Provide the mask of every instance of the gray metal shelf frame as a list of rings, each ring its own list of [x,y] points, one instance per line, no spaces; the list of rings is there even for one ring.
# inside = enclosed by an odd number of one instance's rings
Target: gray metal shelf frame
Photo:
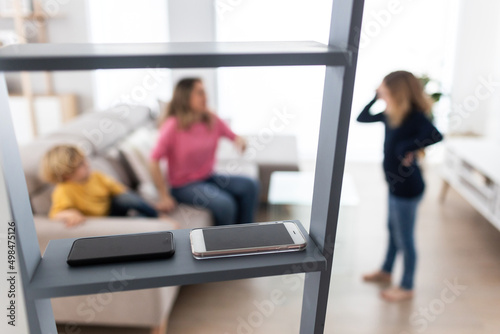
[[[345,156],[363,10],[364,0],[333,0],[329,42],[327,46],[316,42],[178,43],[150,44],[69,44],[65,45],[45,44],[29,44],[0,48],[0,167],[9,203],[0,203],[7,206],[16,225],[16,235],[19,272],[21,276],[30,334],[57,333],[49,297],[97,293],[105,283],[113,279],[107,274],[118,269],[131,273],[128,289],[141,289],[153,287],[305,272],[305,283],[300,330],[300,334],[323,333],[324,329],[332,267]],[[177,254],[168,262],[170,274],[158,267],[159,261],[102,266],[91,268],[68,268],[63,262],[73,239],[51,241],[43,257],[40,253],[26,184],[9,108],[7,88],[3,72],[16,71],[93,70],[91,69],[156,67],[179,68],[249,66],[287,66],[291,65],[326,65],[324,90],[308,246],[305,252],[247,257],[236,260],[232,259],[198,262],[190,257],[186,230],[174,231],[178,245]]]

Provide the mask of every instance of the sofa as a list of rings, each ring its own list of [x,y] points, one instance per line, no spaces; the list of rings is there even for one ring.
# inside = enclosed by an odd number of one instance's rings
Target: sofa
[[[47,150],[58,144],[74,144],[86,152],[92,169],[101,171],[118,180],[150,202],[154,202],[158,197],[148,168],[149,154],[156,140],[158,129],[149,107],[122,105],[105,111],[97,111],[84,113],[56,131],[20,147],[21,158],[28,188],[40,249],[42,253],[51,239],[70,238],[161,231],[179,228],[186,229],[213,225],[212,217],[208,211],[181,204],[163,219],[139,218],[132,217],[122,218],[101,217],[88,219],[84,224],[71,228],[64,227],[64,223],[48,219],[47,215],[50,208],[53,186],[44,182],[39,176],[39,167],[41,159]],[[55,318],[58,323],[75,326],[82,325],[149,327],[152,333],[165,333],[168,319],[180,287],[165,287],[161,288],[122,292],[106,291],[100,294],[51,299]],[[251,156],[239,154],[228,140],[221,139],[217,154],[216,171],[220,173],[238,174],[259,178],[259,171],[265,178],[260,178],[261,186],[261,199],[266,199],[270,173],[274,170],[298,170],[296,142],[294,136],[280,136],[263,146]],[[259,137],[247,137],[250,144]],[[162,166],[165,172],[166,166]]]
[[[114,218],[106,217],[89,219],[83,224],[69,229],[61,222],[50,220],[47,216],[51,203],[51,195],[53,186],[42,181],[39,176],[40,161],[46,151],[55,145],[64,143],[77,145],[86,152],[92,168],[110,175],[132,189],[141,193],[151,201],[155,200],[154,187],[147,171],[148,156],[150,148],[154,144],[156,128],[149,109],[144,107],[123,106],[102,112],[91,112],[84,114],[56,131],[20,147],[21,157],[31,203],[39,243],[42,254],[50,240],[55,239],[160,231],[183,228],[203,227],[213,225],[210,212],[180,204],[176,210],[161,220],[144,218]],[[57,298],[51,300],[55,318],[58,323],[81,325],[94,325],[148,327],[154,333],[165,333],[166,323],[180,287],[164,287],[155,289],[121,292],[106,292],[94,295]]]

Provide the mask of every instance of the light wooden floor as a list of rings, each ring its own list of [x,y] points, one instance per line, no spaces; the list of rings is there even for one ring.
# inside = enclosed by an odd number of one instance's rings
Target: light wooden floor
[[[359,206],[342,208],[337,240],[325,333],[351,334],[413,334],[417,333],[438,334],[500,334],[500,233],[453,191],[449,192],[445,205],[440,205],[437,200],[441,184],[436,171],[427,168],[427,191],[420,208],[416,235],[419,253],[415,298],[411,301],[398,304],[385,303],[378,295],[382,287],[363,283],[360,278],[362,273],[379,268],[386,246],[386,190],[379,165],[349,164],[345,169],[353,176],[360,198]],[[168,334],[251,334],[299,333],[303,275],[284,276],[186,286],[182,288],[170,319]],[[300,219],[305,223],[309,219],[310,207],[276,207],[260,212],[259,220]],[[82,333],[146,333],[142,329],[80,328]],[[270,302],[273,290],[280,293],[279,305]],[[454,293],[447,287],[454,284],[461,286]],[[397,282],[400,276],[400,262],[396,271]]]

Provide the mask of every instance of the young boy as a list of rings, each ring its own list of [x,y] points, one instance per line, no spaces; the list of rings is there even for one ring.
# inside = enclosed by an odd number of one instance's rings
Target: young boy
[[[158,212],[137,195],[127,191],[125,186],[100,172],[91,171],[85,156],[77,147],[69,145],[60,145],[53,148],[46,153],[42,161],[41,170],[42,178],[56,185],[52,195],[52,206],[49,214],[49,218],[63,221],[68,226],[74,226],[84,222],[86,216],[126,216],[129,210],[133,209],[142,216],[151,217],[158,217]]]

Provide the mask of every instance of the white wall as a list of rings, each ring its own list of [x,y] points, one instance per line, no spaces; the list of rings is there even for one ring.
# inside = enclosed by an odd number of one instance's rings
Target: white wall
[[[500,145],[500,92],[496,90],[491,102],[491,108],[489,111],[487,118],[485,135],[493,139]],[[494,78],[498,80],[500,77],[500,60],[494,68],[495,73]],[[497,59],[500,59],[500,43],[496,43],[496,51]]]
[[[168,24],[168,11],[167,4],[162,0],[149,0],[139,6],[137,1],[131,0],[89,0],[90,39],[92,43],[157,43],[169,41]],[[147,105],[153,109],[158,108],[157,99],[164,99],[170,94],[171,88],[170,70],[157,68],[148,69],[134,69],[100,70],[93,72],[95,90],[94,95],[96,107],[100,110],[122,103]]]
[[[56,11],[55,14],[60,13],[60,17],[53,18],[48,20],[48,41],[52,43],[89,43],[88,16],[88,10],[86,1],[59,1],[60,5],[47,10]],[[75,93],[78,97],[80,113],[94,106],[93,93],[93,85],[91,73],[86,71],[72,71],[70,72],[55,72],[54,77],[54,88],[56,93]]]
[[[259,135],[261,145],[272,140],[272,135],[293,134],[297,136],[300,155],[304,158],[314,159],[316,154],[324,77],[324,66],[296,67],[261,67],[223,68],[219,69],[219,95],[220,113],[226,118],[230,118],[233,129],[238,133]],[[217,37],[219,41],[291,41],[314,40],[325,44],[328,40],[331,6],[331,1],[325,0],[306,1],[296,0],[274,0],[230,1],[222,0],[217,2]],[[278,124],[272,124],[276,117],[281,120]]]
[[[450,130],[459,133],[472,133],[490,136],[498,135],[500,131],[500,120],[498,115],[500,111],[500,67],[499,63],[500,49],[500,2],[487,0],[460,0],[459,26],[456,33],[458,37],[455,52],[455,65],[453,71],[453,75],[451,95],[452,103],[452,112],[450,116]],[[484,84],[490,80],[499,84]]]
[[[212,1],[202,0],[174,0],[167,2],[160,0],[150,0],[146,2],[147,6],[137,6],[137,1],[131,0],[92,0],[89,1],[91,25],[91,41],[95,43],[117,43],[121,42],[136,43],[213,41],[215,37],[215,12]],[[187,76],[194,76],[201,77],[205,82],[211,108],[217,108],[217,90],[216,69],[178,69],[174,70],[162,69],[134,70],[101,70],[95,72],[95,97],[97,109],[103,109],[118,103],[132,103],[145,104],[154,109],[158,108],[157,100],[168,102],[171,97],[173,86],[180,79]],[[118,7],[120,15],[116,15]]]
[[[169,12],[169,20],[170,42],[211,42],[216,40],[215,11],[214,4],[214,0],[168,0]],[[172,84],[174,85],[181,79],[187,77],[200,77],[204,82],[207,93],[209,107],[213,109],[218,109],[217,96],[217,70],[213,69],[176,69],[172,71]]]

